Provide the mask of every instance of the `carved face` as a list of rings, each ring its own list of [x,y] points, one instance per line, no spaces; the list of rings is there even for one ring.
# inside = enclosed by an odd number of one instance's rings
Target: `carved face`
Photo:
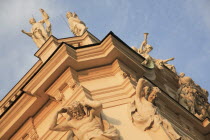
[[[157,92],[152,92],[148,97],[148,101],[150,102],[154,102],[154,101],[157,96]]]
[[[76,101],[77,102],[73,102],[71,105],[71,107],[70,105],[67,111],[67,114],[70,115],[71,118],[74,119],[80,120],[83,119],[84,115],[85,117],[85,112],[83,108],[84,108],[80,103]]]
[[[147,98],[148,101],[152,103],[154,102],[156,97],[157,97],[157,94],[161,92],[159,88],[157,87],[153,87],[150,93]]]
[[[29,21],[30,24],[36,23],[36,20],[33,18],[32,17]]]
[[[148,53],[151,51],[152,51],[153,47],[150,45],[148,44],[144,47],[146,48],[145,52]]]

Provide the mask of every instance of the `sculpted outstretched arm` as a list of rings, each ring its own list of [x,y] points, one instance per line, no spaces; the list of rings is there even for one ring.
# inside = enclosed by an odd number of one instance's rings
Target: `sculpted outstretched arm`
[[[140,48],[138,52],[138,53],[142,54],[140,53],[144,53],[144,47],[147,43],[147,41],[145,39],[141,44]]]
[[[142,98],[144,96],[142,91],[143,89],[143,85],[145,82],[145,81],[142,77],[140,80],[139,78],[136,88],[136,97],[138,98]]]
[[[99,115],[102,109],[102,103],[98,101],[93,101],[86,98],[85,98],[84,102],[84,106],[88,106],[92,108],[93,109],[93,113],[96,115]]]
[[[40,9],[40,11],[44,20],[48,20],[49,19],[49,15],[42,9]]]
[[[164,62],[162,63],[168,63],[166,62],[174,60],[174,57],[170,58],[162,61]]]
[[[134,100],[135,98],[135,103],[137,110],[137,112],[141,113],[141,103],[144,98],[145,98],[145,94],[143,90],[144,90],[145,84],[146,83],[148,83],[145,79],[141,78],[140,80],[139,78],[136,88],[136,94]]]
[[[23,31],[21,32],[29,36],[30,37],[32,37],[33,34],[29,32],[25,32],[24,30],[20,30]]]
[[[45,23],[45,20],[44,19],[37,22],[44,24],[42,23]]]
[[[135,100],[136,104],[139,104],[144,97],[145,99],[145,95],[151,87],[152,85],[146,80],[142,78],[140,78],[138,82],[136,87],[136,91]]]
[[[63,107],[62,109],[55,113],[54,118],[53,116],[53,121],[49,129],[51,130],[58,131],[66,131],[71,130],[71,127],[69,126],[67,121],[64,122],[60,124],[57,124],[58,114],[61,113],[65,113],[66,111],[65,107],[64,109]]]
[[[139,98],[141,98],[145,96],[144,89],[144,87],[148,87],[148,88],[152,86],[148,81],[143,78],[140,78],[138,81],[136,88],[136,96]]]

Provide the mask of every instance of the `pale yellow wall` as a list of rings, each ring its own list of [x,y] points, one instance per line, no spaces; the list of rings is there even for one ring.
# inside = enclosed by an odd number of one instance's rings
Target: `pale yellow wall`
[[[138,139],[147,140],[152,140],[150,136],[146,133],[139,130],[134,126],[128,116],[127,105],[128,104],[123,104],[125,105],[116,106],[111,108],[107,108],[103,110],[103,114],[102,117],[112,124],[119,130],[121,138],[121,140],[140,140]]]

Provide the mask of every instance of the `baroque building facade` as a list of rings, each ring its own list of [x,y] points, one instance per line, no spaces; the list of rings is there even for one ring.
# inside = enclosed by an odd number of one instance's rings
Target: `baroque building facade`
[[[140,50],[130,47],[112,32],[108,33],[101,41],[89,32],[85,24],[78,17],[75,13],[68,12],[67,16],[72,31],[76,35],[73,37],[58,39],[51,34],[45,42],[38,45],[39,49],[34,55],[40,59],[35,64],[15,86],[10,91],[1,102],[0,139],[5,140],[9,139],[18,140],[36,140],[40,139],[57,140],[113,140],[117,139],[126,140],[137,140],[141,139],[146,140],[173,140],[177,139],[190,140],[205,140],[210,139],[210,127],[209,120],[210,106],[208,102],[208,92],[195,83],[191,78],[184,75],[184,73],[177,75],[175,67],[166,63],[174,59],[164,60],[155,59],[148,55],[152,48],[147,43],[147,34],[145,34],[145,39],[141,46]],[[49,22],[49,16],[44,12],[45,23],[51,26]],[[33,32],[38,33],[33,30],[30,35],[33,36]],[[42,38],[41,34],[36,35]]]

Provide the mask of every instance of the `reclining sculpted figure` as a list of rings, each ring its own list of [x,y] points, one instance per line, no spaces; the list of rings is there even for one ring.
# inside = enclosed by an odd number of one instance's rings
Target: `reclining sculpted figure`
[[[142,63],[142,65],[143,65],[149,68],[154,68],[156,65],[159,69],[163,69],[163,65],[164,65],[169,69],[175,73],[176,73],[176,69],[175,69],[174,65],[168,64],[168,62],[174,60],[174,58],[173,57],[165,60],[157,59],[154,58],[149,55],[149,54],[153,49],[153,47],[147,43],[147,37],[149,33],[144,33],[144,40],[141,44],[139,49],[138,49],[134,47],[132,47],[133,50],[142,55],[145,59]]]

